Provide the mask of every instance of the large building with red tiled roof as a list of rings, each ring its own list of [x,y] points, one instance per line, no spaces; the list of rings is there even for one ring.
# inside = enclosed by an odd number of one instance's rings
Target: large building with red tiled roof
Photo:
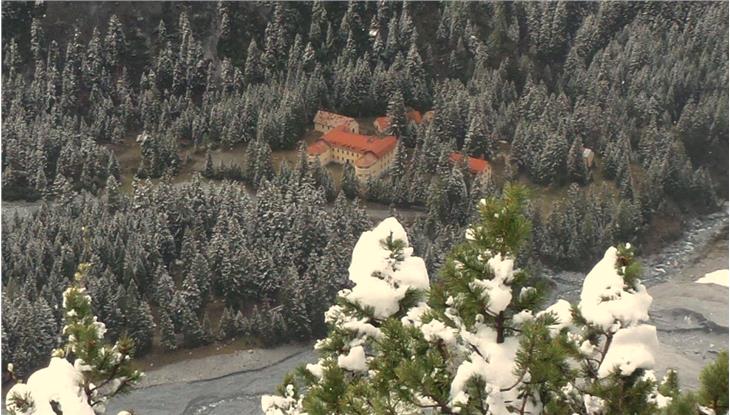
[[[395,136],[380,137],[361,135],[351,131],[345,123],[330,130],[314,143],[308,147],[308,154],[311,160],[318,159],[321,164],[325,165],[331,162],[342,164],[349,162],[354,166],[356,174],[359,180],[364,182],[373,177],[378,177],[389,168],[393,161],[395,156],[397,140]]]
[[[491,167],[488,161],[478,158],[471,157],[467,157],[467,168],[472,174],[490,176],[491,174]],[[458,152],[452,152],[450,155],[450,161],[455,164],[460,162],[464,159],[462,154]]]

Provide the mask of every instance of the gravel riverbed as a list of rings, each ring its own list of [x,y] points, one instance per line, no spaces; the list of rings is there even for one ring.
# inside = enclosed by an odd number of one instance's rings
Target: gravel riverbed
[[[656,324],[661,345],[657,353],[657,373],[660,378],[669,366],[680,370],[680,380],[685,387],[696,387],[700,368],[714,358],[717,352],[728,348],[728,288],[712,285],[697,284],[693,281],[708,272],[728,267],[728,219],[726,207],[723,212],[709,215],[691,222],[681,238],[657,254],[640,259],[645,269],[645,281],[654,299],[651,312],[652,324]],[[127,395],[116,398],[109,404],[110,414],[122,409],[131,409],[140,414],[208,414],[222,415],[245,414],[260,414],[260,396],[275,390],[285,374],[299,365],[314,361],[316,357],[309,344],[274,349],[268,353],[264,351],[242,352],[176,363],[150,373],[145,385]],[[584,275],[577,273],[555,273],[556,296],[573,300],[577,298]],[[210,375],[212,367],[215,375]]]

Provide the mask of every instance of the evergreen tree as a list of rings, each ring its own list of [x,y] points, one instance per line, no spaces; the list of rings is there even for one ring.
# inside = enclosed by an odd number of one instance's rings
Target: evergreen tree
[[[359,181],[355,174],[355,170],[351,163],[346,162],[343,168],[342,191],[348,199],[353,199],[359,195]]]
[[[492,140],[489,136],[486,125],[483,118],[483,114],[479,111],[472,111],[474,112],[465,137],[463,152],[464,154],[478,158],[486,158],[490,160],[493,160],[496,154],[496,147]]]
[[[254,39],[252,38],[248,47],[244,69],[244,82],[247,84],[253,84],[259,82],[262,78],[262,71],[260,59],[261,52],[260,52]]]
[[[145,302],[139,299],[136,287],[130,289],[127,295],[124,314],[125,318],[126,334],[130,339],[134,341],[136,352],[142,354],[149,350],[152,345],[153,331],[155,326],[149,305]]]
[[[539,183],[546,184],[556,184],[560,183],[565,172],[566,161],[566,157],[568,153],[568,149],[563,138],[558,136],[550,136],[539,156],[539,161],[535,178]]]
[[[116,69],[124,60],[126,49],[126,42],[122,24],[116,15],[112,15],[108,24],[106,37],[104,42],[105,50],[105,60],[108,64],[110,69]]]
[[[92,413],[96,410],[102,410],[103,403],[116,394],[125,392],[139,380],[142,374],[132,368],[133,341],[127,338],[120,339],[113,345],[105,344],[104,339],[106,328],[91,312],[91,298],[80,285],[74,285],[64,292],[63,304],[65,323],[64,333],[66,340],[64,347],[55,351],[47,368],[40,370],[28,379],[28,383],[17,382],[8,392],[5,405],[9,413],[33,413],[37,412],[52,413],[56,412],[53,406],[80,413]],[[83,284],[89,269],[89,264],[81,264],[76,275],[77,284]],[[78,364],[74,366],[66,359],[72,355]],[[54,406],[48,396],[54,396],[59,399]],[[69,395],[68,384],[78,385]]]
[[[182,285],[182,296],[184,301],[191,307],[193,311],[198,312],[203,304],[200,289],[199,289],[196,277],[191,271],[185,278]]]
[[[236,331],[237,331],[235,323],[235,315],[233,311],[227,306],[224,310],[219,322],[217,337],[218,340],[223,340],[235,335]]]
[[[388,103],[387,115],[390,122],[388,133],[395,136],[400,140],[404,140],[407,146],[411,147],[415,144],[410,139],[408,132],[408,128],[406,116],[406,112],[402,93],[398,89],[392,93]]]
[[[204,344],[210,340],[206,335],[199,319],[194,310],[194,305],[187,302],[185,298],[185,292],[177,291],[173,300],[172,306],[180,325],[180,331],[183,336],[185,344],[189,346],[196,346]]]
[[[349,274],[355,287],[341,292],[336,304],[325,313],[330,334],[316,345],[321,358],[286,378],[276,397],[263,396],[262,409],[267,413],[347,413],[391,411],[414,413],[489,413],[500,412],[595,413],[594,408],[605,408],[612,413],[651,413],[659,408],[656,402],[665,401],[651,375],[643,376],[654,360],[649,355],[635,352],[657,341],[654,328],[638,322],[647,318],[646,290],[638,280],[638,267],[628,246],[612,247],[586,278],[580,304],[572,306],[564,299],[541,311],[545,286],[536,278],[513,268],[515,259],[531,229],[525,213],[525,189],[507,186],[501,199],[491,198],[480,202],[478,222],[467,228],[466,241],[454,248],[441,274],[441,280],[430,288],[423,259],[413,256],[403,228],[391,217],[361,236],[354,250]],[[625,314],[626,310],[612,307],[627,298],[646,304]],[[605,283],[617,284],[622,296],[605,298]],[[392,392],[392,384],[400,385],[396,394]]]
[[[160,342],[161,346],[167,350],[171,351],[177,349],[177,343],[175,330],[173,322],[168,311],[164,307],[160,312],[159,316],[160,320],[159,324],[160,332]]]
[[[200,293],[200,299],[203,303],[207,299],[210,292],[210,271],[208,262],[205,256],[201,252],[196,252],[191,264],[190,273],[195,282],[195,285]],[[192,286],[192,281],[190,283]]]
[[[154,298],[157,305],[164,308],[169,306],[171,304],[175,290],[174,282],[163,265],[159,265],[155,273],[154,280],[155,281]]]
[[[215,173],[215,169],[213,164],[212,155],[210,149],[206,149],[206,156],[204,168],[202,173],[203,177],[208,178],[214,178],[216,174]]]
[[[572,144],[568,153],[567,164],[567,171],[569,180],[572,182],[578,183],[583,185],[587,183],[588,173],[587,167],[583,157],[583,147],[581,137],[576,137]]]
[[[699,393],[699,399],[702,404],[709,408],[717,414],[726,412],[728,409],[728,352],[724,351],[719,353],[715,361],[704,368],[700,374],[701,387]]]

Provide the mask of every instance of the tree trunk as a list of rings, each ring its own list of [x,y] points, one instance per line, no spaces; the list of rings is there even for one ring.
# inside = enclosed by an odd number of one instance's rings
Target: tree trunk
[[[504,330],[505,332],[504,323],[504,313],[500,312],[497,317],[496,319],[497,343],[500,344],[504,342]]]

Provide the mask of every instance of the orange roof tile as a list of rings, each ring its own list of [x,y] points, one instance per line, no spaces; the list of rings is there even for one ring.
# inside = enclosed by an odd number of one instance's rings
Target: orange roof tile
[[[313,155],[319,155],[324,153],[325,152],[329,149],[329,145],[324,141],[320,139],[321,140],[318,140],[314,143],[308,146],[307,150],[308,154]]]
[[[376,117],[375,122],[378,128],[381,132],[389,128],[391,122],[389,116]],[[415,110],[411,110],[406,113],[407,120],[412,121],[417,124],[419,124],[422,122],[423,118],[420,112]]]
[[[322,136],[322,140],[333,147],[337,147],[346,148],[357,153],[364,154],[371,151],[378,159],[395,148],[397,141],[396,137],[392,136],[388,136],[381,138],[356,134],[347,131],[345,126],[341,126],[331,130]]]
[[[353,118],[338,114],[320,110],[315,114],[314,122],[330,126],[331,127],[335,127],[355,120]]]
[[[382,117],[377,117],[375,120],[377,127],[380,131],[385,131],[390,125],[390,118],[386,116],[380,116]]]
[[[416,110],[411,110],[406,113],[406,118],[409,120],[413,121],[417,124],[420,124],[422,120],[422,117],[420,112]]]
[[[432,110],[424,113],[422,118],[422,122],[431,122],[434,116],[434,111]]]
[[[482,159],[472,157],[468,157],[467,162],[468,168],[470,172],[475,174],[484,172],[485,170],[489,170],[492,168],[487,161]],[[450,160],[454,163],[461,161],[463,157],[462,153],[456,152],[450,153]]]

